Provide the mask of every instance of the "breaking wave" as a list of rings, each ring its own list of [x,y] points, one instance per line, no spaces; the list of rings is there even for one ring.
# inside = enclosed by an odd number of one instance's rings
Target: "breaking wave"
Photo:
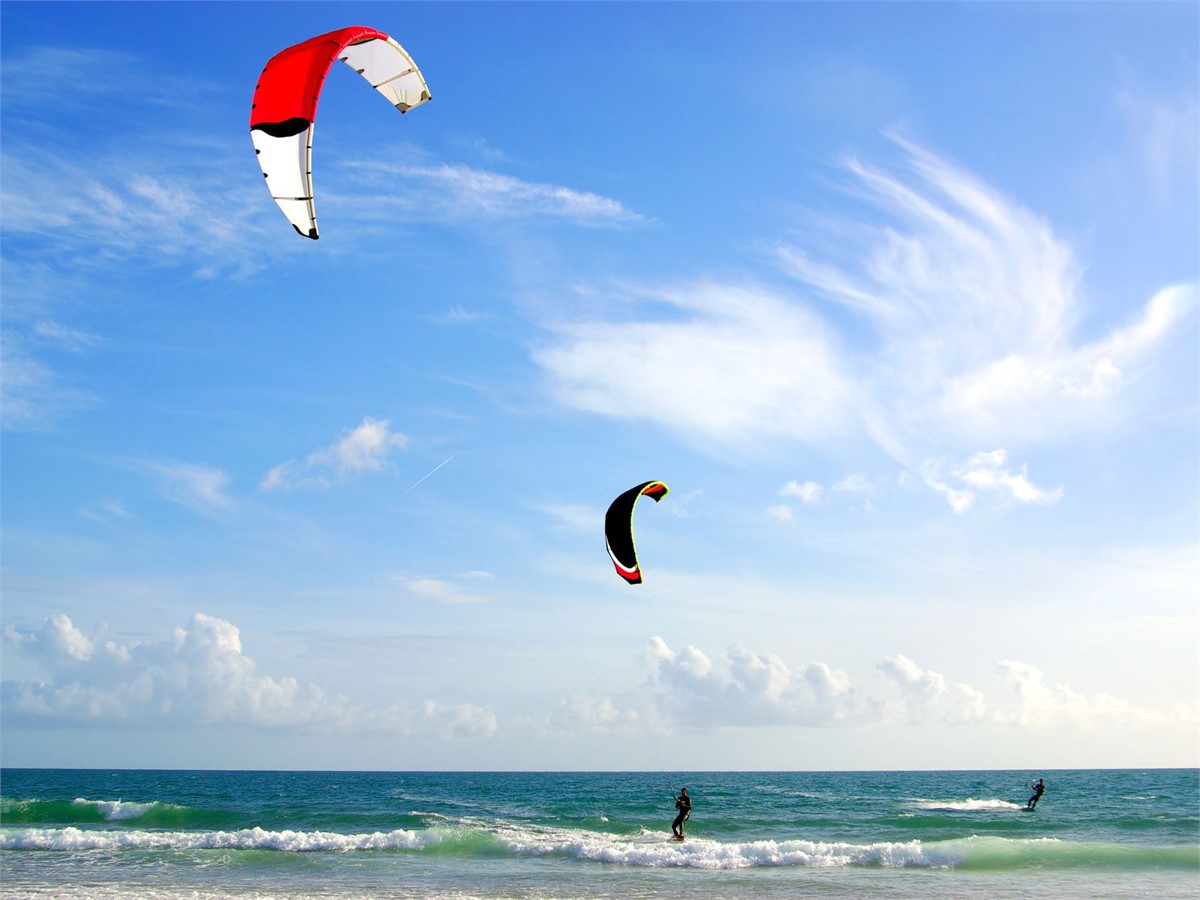
[[[463,855],[555,856],[581,861],[646,868],[686,868],[722,870],[774,867],[950,868],[975,870],[1064,869],[1102,868],[1120,870],[1150,866],[1196,870],[1200,865],[1200,848],[1140,846],[1066,841],[1052,838],[1019,839],[975,836],[948,840],[862,843],[780,840],[725,842],[694,837],[677,844],[656,831],[629,835],[522,825],[471,823],[453,827],[347,834],[323,831],[266,830],[261,828],[197,832],[78,828],[11,828],[0,829],[0,849],[11,851],[184,851],[235,850],[309,853],[406,852]]]

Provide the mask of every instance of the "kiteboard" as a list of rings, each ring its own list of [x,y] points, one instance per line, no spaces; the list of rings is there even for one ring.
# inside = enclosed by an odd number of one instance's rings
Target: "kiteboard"
[[[685,840],[685,837],[682,835],[672,835],[668,840],[677,842],[681,842]]]

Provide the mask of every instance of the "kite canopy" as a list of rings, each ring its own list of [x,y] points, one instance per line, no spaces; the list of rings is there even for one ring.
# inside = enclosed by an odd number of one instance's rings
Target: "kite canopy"
[[[334,60],[340,59],[356,71],[403,113],[430,99],[429,89],[414,61],[398,43],[381,31],[362,26],[353,26],[323,34],[282,50],[268,61],[255,88],[250,121],[251,138],[270,193],[299,234],[314,239],[318,238],[311,177],[311,147],[317,104],[324,81]]]
[[[606,514],[605,521],[606,548],[618,574],[630,584],[637,584],[643,582],[634,544],[632,524],[634,506],[641,495],[648,496],[656,502],[668,494],[668,487],[660,481],[650,481],[639,485],[619,495],[611,504]]]

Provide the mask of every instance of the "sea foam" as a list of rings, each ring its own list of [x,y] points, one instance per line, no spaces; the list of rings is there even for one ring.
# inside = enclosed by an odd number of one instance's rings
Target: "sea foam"
[[[257,827],[232,831],[195,832],[107,831],[67,827],[58,829],[40,828],[6,830],[0,837],[0,848],[8,850],[51,850],[68,851],[136,849],[217,850],[272,850],[288,852],[334,852],[401,849],[419,849],[430,843],[430,836],[404,830],[349,835],[319,831],[265,830]]]
[[[912,801],[912,805],[919,809],[931,811],[974,811],[997,810],[1020,810],[1025,808],[1025,804],[1020,804],[1000,799],[978,799],[969,797],[961,800],[954,799],[950,800],[916,799]]]

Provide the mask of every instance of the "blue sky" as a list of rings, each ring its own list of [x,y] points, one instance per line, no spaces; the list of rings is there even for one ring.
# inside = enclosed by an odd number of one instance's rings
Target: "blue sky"
[[[438,769],[776,769],[1171,766],[1200,764],[1200,577],[1197,362],[1199,13],[1195,4],[686,4],[6,3],[2,16],[3,554],[2,760],[5,765]],[[434,99],[403,118],[342,65],[333,68],[322,95],[312,155],[320,242],[299,239],[265,191],[248,134],[249,98],[265,60],[291,43],[353,23],[389,32],[420,64]],[[672,492],[635,510],[644,585],[626,586],[603,551],[602,514],[618,492],[655,478]]]

